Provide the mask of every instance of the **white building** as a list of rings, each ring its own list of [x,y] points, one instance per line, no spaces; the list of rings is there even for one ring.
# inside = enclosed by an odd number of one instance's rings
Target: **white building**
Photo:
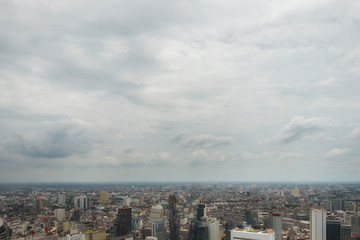
[[[233,240],[275,240],[275,234],[272,232],[259,232],[240,230],[238,229],[234,229],[230,231],[230,239]]]
[[[156,205],[152,206],[150,213],[149,222],[150,223],[155,223],[164,221],[163,216],[163,207],[160,205]]]
[[[279,213],[274,213],[272,214],[273,222],[273,227],[275,234],[275,240],[282,240],[282,221],[281,214]]]
[[[322,210],[314,209],[312,209],[310,213],[310,224],[311,240],[326,240],[326,211]]]
[[[220,238],[220,226],[219,221],[215,218],[208,218],[208,221],[206,223],[208,227],[208,239],[211,240],[219,240]]]
[[[57,220],[61,221],[65,219],[65,209],[55,209],[54,214],[54,215],[57,219]]]

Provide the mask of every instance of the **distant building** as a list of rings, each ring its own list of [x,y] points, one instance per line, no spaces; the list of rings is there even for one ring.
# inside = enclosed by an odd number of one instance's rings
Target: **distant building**
[[[208,228],[208,239],[211,240],[219,240],[220,238],[220,225],[219,221],[215,218],[208,218],[206,224]]]
[[[340,240],[341,226],[341,225],[340,221],[332,220],[327,220],[326,223],[326,240]]]
[[[200,221],[200,219],[204,216],[206,216],[206,204],[202,203],[199,203],[197,209],[197,220]]]
[[[158,238],[152,236],[148,236],[144,239],[147,240],[158,240]]]
[[[351,240],[351,226],[349,225],[341,225],[340,232],[340,240]]]
[[[167,238],[166,226],[165,222],[158,222],[156,223],[152,223],[152,236],[157,238],[159,240],[166,240]]]
[[[64,207],[66,206],[66,195],[62,193],[60,194],[58,194],[58,205]]]
[[[332,200],[328,200],[326,206],[326,210],[331,211],[341,210],[345,210],[346,208],[345,200],[341,199],[330,199]]]
[[[275,240],[282,240],[282,218],[280,213],[273,213],[272,216],[273,227],[275,234]]]
[[[85,210],[89,208],[89,199],[85,196],[87,195],[83,195],[75,197],[74,202],[75,207],[76,207],[82,210]]]
[[[169,222],[170,236],[170,240],[179,240],[180,232],[180,219],[178,215],[177,204],[177,200],[175,195],[169,195]]]
[[[326,240],[326,213],[324,210],[312,209],[310,215],[310,228],[311,236],[310,240]]]
[[[132,221],[132,208],[120,208],[122,209],[118,209],[118,213],[116,218],[114,222],[114,233],[115,237],[125,236],[130,233],[131,233]]]
[[[100,194],[100,203],[108,203],[109,201],[109,192],[105,191],[102,191]]]
[[[356,214],[351,217],[351,227],[352,237],[353,237],[357,236],[356,237],[360,236],[360,215]]]
[[[275,240],[275,234],[272,232],[264,232],[258,231],[260,232],[252,231],[248,231],[236,229],[234,229],[230,231],[230,239],[233,240]]]
[[[54,211],[54,215],[58,221],[61,221],[65,219],[65,209],[55,209]]]
[[[163,207],[160,205],[156,205],[152,206],[150,213],[149,222],[150,223],[162,222],[164,221],[163,216]]]

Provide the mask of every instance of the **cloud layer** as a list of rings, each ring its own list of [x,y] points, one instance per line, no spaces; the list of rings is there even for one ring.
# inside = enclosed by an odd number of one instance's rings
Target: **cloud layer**
[[[284,1],[247,0],[243,1],[227,0],[222,2],[149,0],[145,1],[83,0],[75,1],[36,0],[29,2],[6,0],[0,2],[0,149],[0,182],[50,180],[55,181],[186,181],[212,180],[217,181],[323,181],[327,180],[359,181],[359,175],[351,166],[360,166],[359,154],[360,90],[359,76],[360,2],[353,0],[342,2],[331,0],[316,2],[308,0]],[[343,163],[334,168],[332,158]],[[307,173],[300,176],[293,171]]]

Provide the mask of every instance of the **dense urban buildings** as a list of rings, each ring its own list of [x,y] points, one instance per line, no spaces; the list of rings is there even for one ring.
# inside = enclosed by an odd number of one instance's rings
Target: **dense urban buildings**
[[[180,240],[224,240],[239,239],[326,240],[355,240],[360,237],[360,187],[356,184],[257,184],[235,183],[211,183],[145,184],[101,184],[96,185],[82,184],[56,184],[0,185],[0,218],[2,222],[0,229],[0,236],[7,239],[62,240],[121,240],[142,240],[146,238],[161,240],[175,239]]]

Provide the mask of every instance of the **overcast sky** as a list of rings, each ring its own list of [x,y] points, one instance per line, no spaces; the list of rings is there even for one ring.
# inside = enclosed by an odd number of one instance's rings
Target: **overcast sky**
[[[297,0],[235,0],[217,1],[189,0],[131,0],[113,1],[3,0],[0,4],[0,182],[143,181],[360,181],[360,0],[329,1]]]

